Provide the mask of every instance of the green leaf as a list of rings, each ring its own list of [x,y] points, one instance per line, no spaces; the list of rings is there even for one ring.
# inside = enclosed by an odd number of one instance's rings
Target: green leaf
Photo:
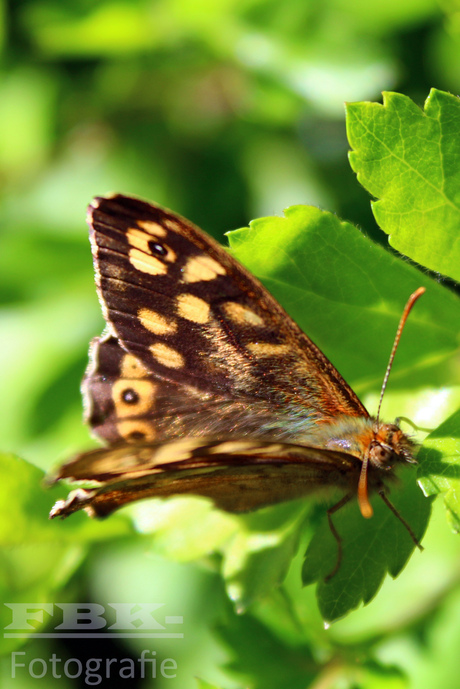
[[[353,103],[347,105],[347,129],[349,141],[353,149],[349,156],[352,169],[356,172],[360,183],[378,200],[371,205],[378,224],[389,236],[390,245],[422,265],[460,281],[460,168],[459,164],[460,146],[460,99],[450,94],[432,88],[423,112],[408,97],[395,93],[384,93],[383,105],[375,103]]]
[[[285,210],[285,217],[271,217],[254,220],[249,227],[229,233],[230,244],[234,255],[256,275],[359,393],[379,391],[399,319],[408,296],[419,286],[426,286],[426,293],[416,305],[408,320],[396,358],[386,398],[397,387],[404,389],[432,385],[459,383],[458,377],[446,376],[444,367],[459,346],[460,299],[411,265],[373,243],[349,223],[342,222],[334,215],[309,206],[295,206]]]
[[[139,532],[151,535],[155,552],[173,560],[185,562],[200,558],[221,548],[240,527],[240,522],[236,516],[215,509],[211,500],[195,496],[174,496],[167,499],[149,500],[135,503],[130,510],[135,527]]]
[[[369,661],[357,664],[351,661],[349,667],[346,667],[346,675],[351,687],[359,687],[359,689],[408,689],[409,685],[409,680],[399,668],[386,666],[374,661]]]
[[[226,620],[226,624],[218,627],[218,632],[224,642],[229,647],[232,657],[232,661],[226,665],[232,673],[239,677],[244,677],[244,686],[249,686],[253,689],[278,689],[283,686],[292,689],[304,689],[310,685],[320,666],[318,661],[314,658],[312,650],[308,644],[291,644],[250,615],[233,615],[230,619]]]
[[[229,234],[233,253],[266,285],[303,329],[334,363],[356,390],[378,393],[403,305],[409,295],[417,286],[424,285],[427,291],[411,313],[396,358],[384,404],[385,409],[391,408],[395,416],[404,414],[406,410],[395,405],[410,389],[412,397],[420,396],[426,409],[430,410],[430,387],[458,385],[459,381],[447,366],[459,345],[457,324],[460,320],[460,302],[457,297],[416,269],[371,242],[350,224],[341,222],[333,215],[310,207],[298,206],[286,210],[284,218],[263,218],[252,222],[250,228]],[[322,614],[327,621],[337,619],[364,602],[369,602],[378,590],[386,573],[397,576],[413,551],[414,544],[404,527],[376,496],[374,519],[364,521],[355,504],[333,516],[343,539],[344,554],[339,572],[325,584],[324,579],[333,569],[337,559],[337,544],[325,523],[310,545],[304,570],[304,582],[319,582],[317,593]],[[424,534],[431,507],[415,484],[414,473],[407,477],[407,483],[394,488],[391,499],[419,539]],[[454,394],[444,414],[453,411]]]
[[[382,663],[363,653],[364,645],[345,642],[335,645],[329,632],[322,629],[314,631],[310,624],[303,637],[293,637],[273,619],[273,625],[268,625],[252,614],[227,617],[225,626],[219,626],[218,631],[224,643],[228,646],[232,659],[227,666],[233,675],[244,680],[244,687],[249,686],[253,689],[277,689],[281,687],[304,689],[311,686],[338,687],[357,687],[364,689],[404,689],[408,684],[400,669]],[[358,653],[360,662],[355,662]]]
[[[369,521],[363,518],[355,502],[337,511],[332,518],[341,539],[343,552],[338,571],[329,579],[324,580],[335,568],[338,555],[338,546],[325,518],[308,546],[302,574],[304,585],[318,581],[317,595],[321,614],[326,622],[333,622],[357,607],[362,603],[366,604],[375,596],[388,572],[394,579],[401,572],[416,547],[410,535],[403,525],[377,495],[373,498],[374,516]],[[408,474],[391,494],[391,500],[398,512],[409,525],[419,542],[427,527],[432,506],[414,482],[414,475]]]
[[[0,486],[0,544],[5,547],[32,543],[51,542],[83,542],[114,537],[132,532],[129,522],[118,515],[112,520],[105,521],[89,520],[85,514],[78,515],[77,519],[49,521],[48,514],[54,501],[65,496],[69,491],[63,486],[50,490],[43,489],[44,472],[28,462],[13,455],[0,454],[0,474],[2,478]]]
[[[306,505],[299,501],[267,508],[241,518],[243,527],[235,536],[224,552],[224,561],[222,570],[229,596],[234,602],[238,611],[242,613],[255,599],[264,597],[283,581],[298,547],[301,525],[305,518]]]
[[[460,410],[458,410],[426,438],[418,457],[421,466],[419,472],[420,482],[427,496],[443,493],[444,502],[448,512],[450,522],[455,532],[460,533]]]
[[[306,505],[299,501],[278,505],[237,517],[216,509],[210,500],[193,496],[189,497],[179,496],[164,500],[146,501],[133,505],[130,511],[136,528],[141,533],[151,535],[154,552],[170,559],[184,562],[191,561],[217,551],[223,554],[222,573],[229,596],[239,611],[243,611],[255,600],[271,593],[283,580],[297,549],[301,527],[305,517]]]

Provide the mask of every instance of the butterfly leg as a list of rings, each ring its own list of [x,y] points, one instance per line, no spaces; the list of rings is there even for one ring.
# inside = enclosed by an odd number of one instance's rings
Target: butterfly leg
[[[340,566],[342,558],[342,540],[334,525],[332,519],[332,515],[348,503],[353,496],[350,492],[344,496],[340,501],[327,510],[327,517],[330,530],[337,543],[337,558],[336,563],[333,569],[324,579],[325,582],[329,581],[337,572]]]
[[[382,499],[387,506],[403,525],[409,534],[412,540],[419,550],[423,551],[424,548],[422,547],[410,526],[394,506],[386,495],[382,489],[379,494]]]

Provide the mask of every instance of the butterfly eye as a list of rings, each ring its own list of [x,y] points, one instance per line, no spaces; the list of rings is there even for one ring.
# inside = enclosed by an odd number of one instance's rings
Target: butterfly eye
[[[369,457],[372,464],[380,468],[392,468],[387,465],[392,459],[394,454],[393,449],[389,446],[377,443],[371,447]]]
[[[155,254],[159,256],[166,256],[168,252],[166,248],[162,245],[157,242],[153,241],[149,241],[148,244],[149,249],[152,254]]]

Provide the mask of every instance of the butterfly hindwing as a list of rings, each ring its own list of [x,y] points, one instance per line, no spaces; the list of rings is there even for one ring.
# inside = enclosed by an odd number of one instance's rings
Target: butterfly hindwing
[[[128,442],[158,441],[169,440],[186,436],[223,437],[263,437],[269,434],[268,426],[273,437],[286,435],[282,420],[260,400],[255,400],[250,408],[241,400],[208,393],[186,382],[180,383],[161,378],[147,369],[139,358],[123,349],[116,338],[108,334],[92,341],[90,352],[90,361],[82,386],[86,420],[99,438],[111,444],[124,440]]]
[[[359,459],[345,453],[284,443],[259,442],[250,440],[232,440],[216,442],[198,438],[189,438],[163,443],[122,444],[108,449],[98,449],[78,456],[60,468],[55,480],[66,478],[73,481],[85,480],[97,483],[94,489],[80,489],[55,506],[52,516],[65,516],[85,507],[92,515],[105,516],[121,506],[136,499],[185,494],[191,494],[211,497],[217,506],[231,512],[242,512],[255,509],[285,500],[303,497],[314,491],[332,489],[348,491],[359,474],[361,463]]]

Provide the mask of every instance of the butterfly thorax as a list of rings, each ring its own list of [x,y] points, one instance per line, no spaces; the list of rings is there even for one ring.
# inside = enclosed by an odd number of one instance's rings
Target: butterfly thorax
[[[362,460],[367,459],[371,468],[378,470],[387,471],[393,469],[397,463],[414,463],[414,442],[395,424],[381,423],[370,417],[355,417],[343,416],[329,424],[321,425],[311,440],[319,446],[348,453]]]

